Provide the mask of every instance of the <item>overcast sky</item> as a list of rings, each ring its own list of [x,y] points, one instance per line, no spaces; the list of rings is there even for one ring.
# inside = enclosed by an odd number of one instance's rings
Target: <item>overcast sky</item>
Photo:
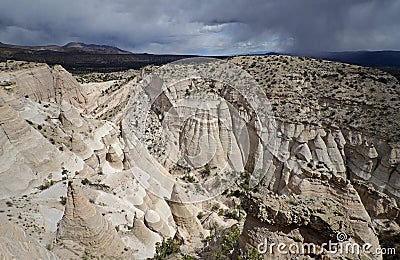
[[[0,0],[0,42],[23,45],[43,45],[54,44],[63,45],[72,41],[88,43],[113,45],[134,52],[194,54],[239,54],[257,52],[335,51],[352,50],[400,50],[400,1],[396,0],[214,0],[205,1],[197,0],[110,0]]]

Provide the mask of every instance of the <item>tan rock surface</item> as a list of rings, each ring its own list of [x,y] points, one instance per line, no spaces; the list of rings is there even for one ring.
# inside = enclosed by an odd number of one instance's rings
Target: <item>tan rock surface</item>
[[[12,82],[12,91],[21,96],[26,96],[37,101],[46,101],[55,102],[59,104],[64,100],[72,104],[78,108],[86,102],[84,96],[82,95],[80,85],[72,75],[60,66],[58,65],[51,67],[46,64],[17,61],[8,61],[7,64],[10,69],[5,73],[0,73],[0,81],[7,81]]]
[[[180,195],[183,191],[178,189],[180,188],[176,184],[173,188],[173,191],[171,195],[171,200],[169,203],[171,209],[172,215],[177,226],[177,232],[176,236],[183,240],[185,243],[196,242],[196,240],[200,239],[204,237],[204,230],[196,216],[197,216],[197,211],[194,205],[192,204],[181,202]]]
[[[82,190],[76,185],[70,182],[68,189],[67,197],[64,215],[59,224],[57,234],[57,238],[60,242],[71,241],[80,245],[81,245],[93,255],[112,257],[116,255],[124,254],[124,244],[113,226],[99,213],[94,205],[90,204],[89,200],[84,196]]]
[[[54,260],[59,259],[56,255],[40,245],[38,242],[28,237],[22,229],[18,226],[14,224],[8,223],[6,219],[0,218],[0,259],[39,259]]]

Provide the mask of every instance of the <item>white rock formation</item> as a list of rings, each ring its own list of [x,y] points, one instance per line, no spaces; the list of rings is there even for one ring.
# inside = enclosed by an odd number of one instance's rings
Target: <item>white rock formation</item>
[[[0,259],[33,259],[54,260],[59,259],[55,254],[49,251],[34,240],[29,238],[22,229],[22,228],[14,224],[8,223],[6,219],[0,218]]]
[[[116,255],[124,254],[124,245],[115,228],[99,213],[94,205],[90,204],[89,200],[84,196],[82,190],[76,185],[70,182],[68,189],[67,197],[64,215],[59,224],[57,235],[57,239],[67,244],[72,242],[82,246],[88,250],[94,255],[112,257]]]

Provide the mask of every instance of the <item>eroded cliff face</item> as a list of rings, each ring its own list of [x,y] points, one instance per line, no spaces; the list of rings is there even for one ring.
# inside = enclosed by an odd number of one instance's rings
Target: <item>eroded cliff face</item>
[[[329,255],[336,258],[343,253],[331,253],[328,248],[322,248],[323,243],[334,243],[343,242],[363,245],[367,243],[371,245],[371,253],[381,249],[377,232],[367,211],[357,191],[350,182],[346,182],[342,178],[335,176],[323,165],[319,165],[319,168],[314,169],[306,167],[291,179],[280,195],[273,193],[265,193],[247,194],[244,205],[248,214],[240,240],[241,246],[247,249],[251,246],[258,247],[268,241],[268,245],[284,243],[288,249],[292,243],[300,247],[305,243],[313,243],[317,248],[315,252],[307,252],[307,254],[316,256]],[[269,257],[276,257],[280,255],[276,249],[272,250],[266,244],[267,250],[263,252]],[[361,254],[364,259],[378,259],[382,256],[376,255]],[[304,252],[292,252],[290,257],[305,255]],[[346,235],[346,240],[338,240],[342,233]],[[352,256],[349,252],[349,257],[356,259],[360,256]],[[389,221],[393,221],[393,217],[389,217]],[[395,202],[392,207],[396,206]]]
[[[66,100],[78,108],[84,105],[86,101],[79,84],[73,76],[63,68],[58,65],[51,67],[46,64],[15,61],[8,61],[3,64],[4,71],[1,75],[0,80],[4,85],[7,85],[7,90],[22,96],[30,97],[32,100],[54,102],[60,104],[62,100]]]
[[[343,232],[349,237],[348,243],[367,244],[373,245],[373,253],[381,249],[377,233],[383,230],[382,224],[397,223],[393,229],[398,233],[399,199],[397,194],[400,189],[397,180],[399,176],[399,165],[395,157],[399,149],[378,138],[364,135],[360,132],[288,123],[278,121],[278,147],[273,156],[273,163],[257,187],[258,192],[250,195],[244,204],[248,214],[239,243],[246,250],[264,243],[264,239],[276,245],[282,242],[288,246],[294,243],[302,244],[312,242],[318,245],[332,241],[337,243],[336,235]],[[368,259],[378,259],[383,256],[366,254],[361,257]],[[278,257],[277,249],[271,255],[268,248],[266,256],[271,257]],[[329,255],[329,252],[320,249],[320,255]],[[322,224],[319,214],[323,214]],[[297,254],[291,254],[290,258]],[[348,256],[354,258],[359,256]]]
[[[251,196],[250,209],[258,208],[258,212],[249,211],[241,238],[241,245],[247,248],[251,246],[256,247],[265,238],[274,243],[283,242],[288,245],[293,242],[305,243],[313,240],[321,243],[335,239],[334,234],[344,232],[358,244],[369,243],[379,250],[378,234],[389,228],[398,233],[399,199],[399,162],[398,157],[400,132],[398,127],[399,107],[399,95],[398,82],[394,78],[381,73],[367,76],[361,67],[335,64],[323,61],[308,61],[308,71],[302,62],[298,62],[298,67],[293,67],[294,58],[287,57],[283,60],[272,58],[248,58],[235,60],[246,67],[258,80],[269,96],[276,112],[277,142],[277,149],[272,151],[273,162],[257,188],[256,198],[261,195],[262,201],[258,201]],[[329,228],[324,228],[316,217],[304,223],[296,221],[305,217],[293,208],[286,209],[276,206],[273,212],[265,201],[276,200],[277,194],[296,201],[302,212],[314,212],[307,203],[310,198],[316,200],[311,207],[318,205],[319,210],[329,215],[331,210],[345,211],[346,215],[339,220],[336,213],[331,214]],[[366,255],[361,256],[349,255],[350,258],[378,259],[383,255]],[[280,64],[273,71],[260,64],[260,60],[267,60],[264,65]],[[337,224],[341,222],[341,230],[337,229]],[[358,90],[358,95],[351,94],[354,90]],[[328,200],[335,203],[319,203]],[[282,214],[292,216],[280,218]],[[381,84],[390,82],[389,86]],[[389,120],[386,124],[380,121]],[[305,226],[309,233],[304,232]],[[312,239],[307,238],[311,234]],[[267,253],[266,257],[272,256]]]
[[[115,228],[97,211],[96,206],[90,203],[79,187],[70,182],[68,188],[68,189],[64,214],[58,225],[57,235],[57,239],[66,247],[70,249],[78,248],[83,248],[88,251],[90,255],[101,257],[113,257],[116,255],[121,255],[121,257],[128,257],[133,254],[128,250],[124,250],[124,245]],[[62,248],[56,250],[63,250]]]
[[[268,99],[267,113],[259,114],[261,105],[249,99],[250,87],[241,92],[226,83],[207,79],[185,79],[162,88],[154,100],[141,99],[141,84],[148,74],[158,69],[154,67],[122,74],[111,74],[101,80],[99,75],[88,76],[84,84],[80,84],[62,68],[38,64],[15,62],[2,63],[0,99],[0,205],[11,212],[3,223],[22,226],[27,234],[39,242],[39,253],[50,259],[54,256],[47,248],[60,257],[107,256],[142,259],[155,255],[155,243],[170,237],[175,239],[185,254],[201,257],[246,255],[266,239],[270,242],[292,244],[337,242],[337,233],[347,234],[349,243],[370,243],[374,250],[387,245],[380,234],[398,234],[400,221],[399,209],[400,195],[400,136],[399,83],[392,77],[379,71],[344,64],[285,56],[235,57],[230,61],[241,66],[253,77]],[[246,172],[250,175],[222,176],[219,181],[231,181],[230,185],[216,187],[206,181],[223,171]],[[226,251],[227,236],[238,225],[241,230],[232,250]],[[188,203],[188,191],[197,191],[200,199],[212,198],[200,203]],[[348,259],[375,259],[381,256],[347,254]],[[312,257],[335,256],[324,249],[317,254],[308,254]],[[258,122],[265,116],[272,116],[262,128]],[[291,254],[280,258],[302,257],[306,254]],[[205,104],[195,103],[195,99],[211,101]],[[233,74],[230,81],[242,83]],[[16,247],[7,241],[7,251]],[[264,254],[265,258],[279,256]]]
[[[27,235],[22,228],[15,224],[9,223],[5,218],[0,218],[0,257],[3,259],[43,259],[54,260],[59,259],[57,255],[47,249],[38,242],[31,238],[27,237]]]
[[[394,206],[399,199],[398,194],[400,187],[398,183],[399,173],[399,164],[397,155],[399,150],[396,144],[390,144],[381,139],[364,134],[360,131],[345,130],[341,130],[337,128],[325,128],[307,125],[295,124],[278,121],[279,148],[276,152],[274,162],[263,181],[263,186],[268,187],[269,190],[279,193],[290,183],[291,179],[302,172],[305,167],[327,168],[331,176],[344,183],[357,183],[356,188],[362,190],[362,185],[375,187],[375,191],[383,196],[386,194],[391,198]],[[380,214],[379,212],[369,212],[375,216]]]

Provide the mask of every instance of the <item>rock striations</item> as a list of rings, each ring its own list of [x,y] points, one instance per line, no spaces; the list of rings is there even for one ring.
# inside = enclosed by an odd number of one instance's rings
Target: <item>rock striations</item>
[[[36,259],[51,260],[55,260],[59,259],[55,254],[51,252],[41,245],[36,241],[28,237],[21,227],[17,225],[8,223],[5,219],[0,218],[0,259]]]
[[[204,238],[204,230],[196,216],[197,216],[197,210],[192,204],[184,203],[180,198],[185,191],[179,189],[178,185],[175,185],[172,192],[171,199],[170,203],[169,203],[174,220],[177,226],[177,232],[175,236],[178,240],[182,240],[184,243],[199,242],[195,240],[198,240]]]
[[[71,182],[68,188],[65,210],[64,215],[59,224],[56,238],[66,246],[72,246],[74,242],[87,250],[93,255],[99,256],[112,257],[116,255],[120,255],[124,253],[124,245],[116,230],[96,209],[95,205],[91,204],[87,198],[83,194],[81,188]]]

